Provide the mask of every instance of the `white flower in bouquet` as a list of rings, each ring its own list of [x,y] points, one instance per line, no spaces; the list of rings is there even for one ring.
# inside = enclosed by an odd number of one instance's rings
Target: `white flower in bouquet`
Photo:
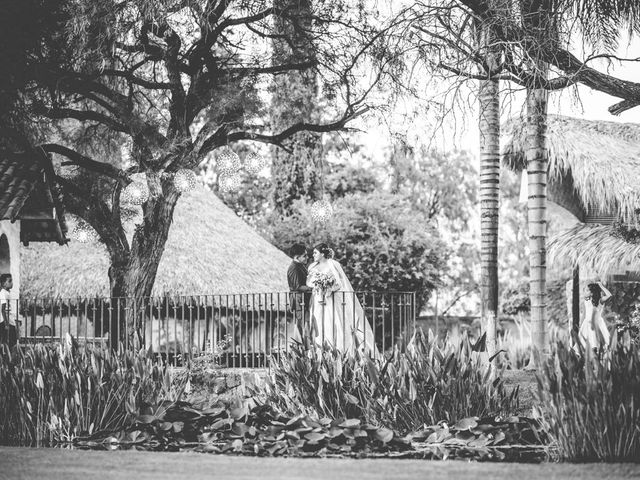
[[[332,275],[327,273],[314,272],[311,277],[311,283],[315,292],[325,295],[329,292],[331,292],[339,289],[339,285],[336,278]]]

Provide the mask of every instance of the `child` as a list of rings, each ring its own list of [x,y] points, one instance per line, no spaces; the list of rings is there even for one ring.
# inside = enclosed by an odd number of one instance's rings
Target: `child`
[[[9,292],[13,286],[12,274],[1,274],[0,279],[0,343],[6,343],[11,348],[17,344],[17,332],[15,320],[11,314],[11,300]]]

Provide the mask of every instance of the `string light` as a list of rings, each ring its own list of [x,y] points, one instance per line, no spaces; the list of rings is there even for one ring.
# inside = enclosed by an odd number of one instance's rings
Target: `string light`
[[[238,155],[229,148],[225,147],[220,154],[217,155],[217,170],[220,175],[232,175],[238,172],[241,166],[240,159]]]
[[[230,192],[240,187],[241,181],[240,175],[236,173],[229,175],[221,175],[218,179],[218,183],[219,189],[223,192]]]
[[[141,205],[145,203],[149,197],[149,190],[146,182],[140,181],[133,181],[122,190],[121,197],[121,202],[125,204],[136,205]]]
[[[97,232],[86,222],[82,220],[78,220],[76,224],[71,233],[71,237],[77,241],[81,243],[89,243],[95,241],[99,239]]]
[[[254,175],[259,173],[266,166],[266,162],[264,158],[257,154],[252,152],[245,158],[244,167],[247,173]]]
[[[333,208],[330,202],[325,199],[314,202],[311,207],[311,214],[313,219],[317,222],[323,223],[328,221],[333,215]]]
[[[175,173],[174,178],[174,185],[177,190],[182,193],[187,192],[192,190],[196,187],[197,181],[196,173],[191,170],[187,169],[180,169]]]

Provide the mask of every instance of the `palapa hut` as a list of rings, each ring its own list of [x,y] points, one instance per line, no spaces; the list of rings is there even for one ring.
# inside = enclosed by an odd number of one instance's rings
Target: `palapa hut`
[[[635,281],[640,278],[636,272],[640,270],[640,246],[628,242],[616,235],[612,226],[617,220],[634,226],[637,222],[636,208],[640,207],[640,188],[637,183],[640,176],[640,125],[600,121],[591,121],[561,116],[549,115],[547,137],[549,163],[549,175],[547,188],[551,225],[549,231],[548,264],[555,267],[574,268],[574,306],[578,292],[578,269],[583,280],[603,279],[610,282]],[[519,172],[525,168],[525,139],[523,123],[511,120],[503,130],[503,160],[509,168]],[[578,318],[574,307],[574,324]]]
[[[201,187],[184,194],[178,201],[165,250],[159,266],[153,292],[153,297],[164,297],[165,312],[159,316],[179,318],[178,324],[165,325],[167,342],[175,341],[175,336],[180,337],[182,333],[169,331],[185,328],[185,301],[189,312],[195,304],[220,307],[216,315],[227,316],[225,300],[230,308],[245,308],[257,298],[246,294],[288,291],[286,272],[291,260],[288,256],[263,238],[211,192]],[[72,240],[65,248],[54,248],[48,245],[34,245],[24,249],[21,270],[23,282],[22,295],[26,297],[58,297],[71,304],[81,299],[109,297],[108,258],[105,246],[99,242],[81,243]],[[192,336],[221,339],[219,332],[192,332]],[[136,218],[126,223],[127,232],[132,236]],[[157,335],[155,331],[147,331],[147,338]],[[188,300],[175,298],[188,295]],[[87,326],[77,326],[78,332]],[[283,304],[285,295],[279,296]]]
[[[182,196],[177,203],[167,243],[158,270],[152,296],[176,296],[214,294],[218,295],[263,292],[287,292],[286,272],[291,260],[287,255],[263,238],[211,192],[201,187]],[[68,298],[83,297],[109,297],[108,260],[106,248],[99,242],[83,243],[72,240],[66,248],[57,248],[47,245],[34,245],[24,249],[22,266],[23,286],[22,295],[29,297],[43,296]],[[126,223],[127,230],[132,234],[135,220]]]

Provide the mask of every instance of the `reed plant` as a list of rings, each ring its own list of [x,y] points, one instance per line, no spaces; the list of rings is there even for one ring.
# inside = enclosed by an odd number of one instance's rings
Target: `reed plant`
[[[514,326],[498,335],[495,362],[498,367],[502,367],[506,369],[516,370],[523,369],[529,362],[532,354],[531,325],[528,316],[519,315],[514,318]],[[549,341],[552,345],[561,342],[566,342],[569,337],[569,333],[568,328],[563,327],[552,321],[548,321],[546,328]]]
[[[539,373],[537,398],[548,431],[555,440],[561,458],[570,461],[601,461],[616,462],[631,461],[640,462],[640,348],[628,339],[619,339],[614,335],[609,349],[597,353],[590,349],[585,351],[579,344],[572,348],[563,343],[559,343]]]
[[[508,391],[494,366],[481,360],[467,337],[463,336],[458,344],[443,344],[419,331],[401,347],[396,347],[388,358],[375,360],[358,352],[344,353],[328,347],[306,350],[300,346],[294,347],[275,364],[272,377],[261,394],[267,402],[289,413],[303,413],[332,418],[359,418],[364,421],[406,432],[443,421],[452,422],[468,417],[513,413],[518,407],[518,389]]]
[[[0,443],[6,445],[37,446],[69,441],[81,434],[89,434],[101,430],[117,430],[131,422],[141,411],[144,406],[157,404],[159,399],[175,397],[181,394],[173,389],[168,371],[143,353],[127,352],[119,353],[88,346],[81,346],[71,340],[61,345],[42,345],[28,346],[10,351],[5,345],[0,345]]]

